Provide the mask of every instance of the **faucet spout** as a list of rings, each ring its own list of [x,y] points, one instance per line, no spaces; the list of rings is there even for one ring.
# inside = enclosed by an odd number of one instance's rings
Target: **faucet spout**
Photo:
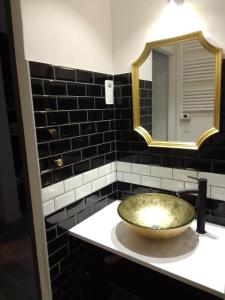
[[[189,195],[193,194],[197,196],[197,203],[196,207],[197,213],[197,226],[196,231],[201,234],[205,233],[205,213],[206,207],[207,187],[207,179],[203,178],[198,178],[200,179],[194,178],[194,179],[198,180],[198,190],[190,189],[179,191],[176,193],[178,197],[181,197],[186,195],[189,194]]]
[[[198,181],[198,189],[199,191],[197,199],[197,232],[202,234],[206,232],[205,229],[205,212],[206,206],[207,188],[207,179],[203,178],[200,178]]]

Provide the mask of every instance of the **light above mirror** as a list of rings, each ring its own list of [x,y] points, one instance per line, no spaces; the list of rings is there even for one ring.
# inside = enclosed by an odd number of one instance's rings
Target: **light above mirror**
[[[201,32],[196,32],[189,34],[164,40],[147,43],[141,55],[132,65],[132,82],[133,104],[134,129],[143,136],[149,146],[158,147],[168,147],[192,149],[198,149],[201,144],[210,136],[219,131],[220,99],[221,70],[222,50],[212,45],[206,40]]]

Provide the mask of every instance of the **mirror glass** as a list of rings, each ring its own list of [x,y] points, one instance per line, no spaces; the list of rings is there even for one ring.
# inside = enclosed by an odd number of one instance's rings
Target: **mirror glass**
[[[149,145],[176,147],[178,143],[180,147],[197,149],[201,143],[209,136],[218,131],[219,121],[219,99],[221,50],[208,43],[200,32],[176,38],[150,43],[147,44],[141,56],[133,65],[132,73],[133,87],[133,107],[138,110],[136,116],[139,120],[134,121],[134,128],[145,138]],[[134,65],[139,63],[136,70]],[[135,85],[135,78],[137,81]]]

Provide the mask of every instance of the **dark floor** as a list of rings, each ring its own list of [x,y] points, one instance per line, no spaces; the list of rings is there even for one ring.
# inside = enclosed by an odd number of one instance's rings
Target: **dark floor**
[[[33,258],[31,248],[31,242],[29,238],[28,231],[28,225],[25,218],[24,219],[7,225],[0,224],[0,300],[32,300],[37,299],[36,291],[36,287],[34,275]]]

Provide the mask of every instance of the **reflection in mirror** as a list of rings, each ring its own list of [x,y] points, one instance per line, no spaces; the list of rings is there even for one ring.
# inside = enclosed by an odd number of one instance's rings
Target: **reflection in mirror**
[[[178,142],[180,148],[188,148],[197,149],[204,140],[213,133],[218,132],[219,120],[220,73],[221,55],[222,53],[220,49],[213,46],[206,41],[201,33],[199,32],[176,38],[155,42],[147,44],[141,56],[133,65],[132,73],[133,87],[133,96],[134,108],[140,111],[135,115],[139,117],[134,120],[134,128],[145,138],[149,145],[158,146],[176,147]],[[135,78],[138,82],[137,86],[135,83]],[[138,87],[138,93],[134,89]],[[158,141],[157,145],[153,143]],[[150,137],[146,137],[148,133]]]

